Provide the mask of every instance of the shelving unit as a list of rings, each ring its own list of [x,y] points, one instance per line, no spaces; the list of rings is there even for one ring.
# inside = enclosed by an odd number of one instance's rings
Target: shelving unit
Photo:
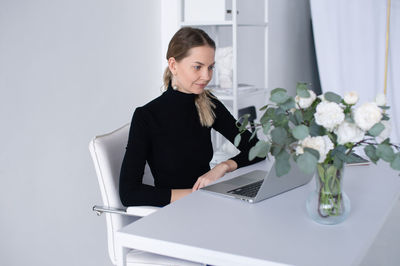
[[[185,20],[185,3],[198,0],[180,0],[179,27],[189,26],[202,28],[215,40],[217,48],[227,46],[232,46],[233,55],[232,66],[232,88],[230,88],[230,93],[223,93],[218,92],[218,88],[212,91],[226,106],[237,119],[238,117],[238,110],[249,105],[255,105],[257,110],[267,102],[267,51],[268,24],[266,10],[267,10],[268,0],[225,0],[225,10],[221,11],[225,14],[225,20],[207,20],[195,21]],[[215,150],[219,149],[223,143],[223,138],[221,135],[214,133],[213,143]],[[254,85],[253,89],[242,91],[239,90],[238,83],[242,83]],[[210,84],[218,87],[219,83],[218,76],[218,71],[215,71],[213,80]],[[207,16],[207,10],[212,9],[213,6],[204,6],[203,10],[206,18]],[[222,6],[220,1],[217,6]]]
[[[233,84],[230,95],[225,93],[219,93],[218,90],[213,90],[213,92],[231,111],[233,115],[237,118],[238,111],[241,106],[240,102],[240,98],[244,98],[256,96],[260,97],[260,94],[265,94],[267,81],[265,78],[262,84],[255,84],[250,80],[239,80],[239,68],[238,70],[239,58],[241,55],[246,56],[247,52],[264,54],[263,61],[263,71],[259,74],[263,79],[266,73],[265,69],[267,66],[265,57],[266,51],[266,45],[268,28],[268,24],[266,20],[265,7],[268,3],[268,0],[251,1],[241,0],[229,0],[225,1],[226,11],[226,20],[218,21],[210,21],[206,20],[200,21],[189,21],[185,20],[185,3],[190,3],[190,1],[180,0],[181,7],[180,8],[181,12],[179,22],[180,27],[188,26],[199,27],[206,31],[216,42],[217,48],[224,45],[221,43],[226,43],[230,42],[233,52],[233,59],[232,78]],[[246,51],[246,47],[239,47],[239,38],[241,38],[240,31],[244,28],[263,28],[264,40],[263,51]],[[247,92],[240,92],[238,86],[239,82],[242,83],[254,84],[255,89]],[[262,22],[259,17],[258,20],[251,17],[252,13],[251,10],[257,10],[259,15],[262,10]],[[217,70],[214,76],[214,86],[219,84]],[[249,66],[247,71],[254,71]],[[205,8],[214,8],[211,6]],[[224,29],[225,33],[221,33]],[[228,8],[230,11],[228,15]]]

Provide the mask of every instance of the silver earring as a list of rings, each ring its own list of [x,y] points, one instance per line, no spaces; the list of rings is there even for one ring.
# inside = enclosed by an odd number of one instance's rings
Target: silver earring
[[[174,90],[178,90],[178,86],[174,85],[173,88]]]

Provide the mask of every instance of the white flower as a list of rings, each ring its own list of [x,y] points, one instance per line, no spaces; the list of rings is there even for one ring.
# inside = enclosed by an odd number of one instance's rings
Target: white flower
[[[338,128],[334,131],[338,137],[338,144],[344,144],[348,142],[356,142],[360,141],[364,138],[365,132],[359,128],[358,128],[356,124],[347,122],[348,121],[344,121],[344,122],[340,124]]]
[[[296,153],[297,155],[305,153],[304,152],[304,148],[311,148],[318,151],[320,156],[319,161],[317,162],[321,163],[325,160],[327,155],[330,150],[334,148],[334,146],[332,142],[326,134],[325,136],[321,136],[311,137],[309,136],[299,142],[300,145],[296,147]]]
[[[359,98],[358,94],[356,93],[358,92],[353,91],[351,92],[349,92],[345,93],[344,98],[344,102],[350,105],[352,105],[356,104]]]
[[[375,99],[376,104],[379,106],[385,106],[386,104],[386,95],[382,93],[381,93],[377,95]]]
[[[326,128],[328,130],[333,132],[334,128],[343,122],[345,117],[344,113],[342,109],[338,104],[333,102],[324,101],[320,103],[319,103],[316,108],[316,112],[314,115],[317,124],[322,126]]]
[[[378,142],[382,142],[383,141],[390,136],[391,132],[391,123],[389,121],[385,120],[380,122],[384,125],[385,129],[381,132],[379,136],[376,137],[378,141]]]
[[[298,106],[303,109],[310,107],[312,103],[313,103],[316,98],[316,94],[311,90],[309,90],[307,91],[311,94],[310,95],[308,98],[304,98],[297,95],[295,98],[297,105]]]
[[[367,131],[370,129],[377,123],[381,120],[382,116],[382,112],[381,108],[378,107],[376,103],[372,102],[368,103],[365,103],[359,107],[354,110],[354,115],[353,115],[355,122],[359,128],[360,128],[365,131]]]

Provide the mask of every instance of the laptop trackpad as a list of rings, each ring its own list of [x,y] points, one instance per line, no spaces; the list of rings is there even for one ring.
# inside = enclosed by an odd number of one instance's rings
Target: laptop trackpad
[[[226,183],[232,185],[239,186],[254,182],[257,180],[250,178],[242,176],[238,178],[234,178],[230,180],[227,180]]]

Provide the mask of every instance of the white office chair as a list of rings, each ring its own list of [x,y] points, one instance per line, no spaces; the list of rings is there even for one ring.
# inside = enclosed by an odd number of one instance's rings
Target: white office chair
[[[90,141],[89,148],[94,164],[100,188],[102,198],[104,206],[94,206],[93,209],[99,216],[104,212],[106,215],[106,222],[107,228],[109,256],[113,264],[116,265],[118,252],[115,243],[116,232],[124,226],[156,211],[159,207],[143,206],[139,206],[124,208],[120,200],[118,191],[119,189],[119,174],[127,143],[130,124],[126,125],[108,134],[97,136]],[[187,261],[136,250],[131,250],[127,255],[127,265],[189,265],[187,266],[202,265]],[[146,164],[143,182],[147,184],[153,185],[154,183],[150,170]]]

